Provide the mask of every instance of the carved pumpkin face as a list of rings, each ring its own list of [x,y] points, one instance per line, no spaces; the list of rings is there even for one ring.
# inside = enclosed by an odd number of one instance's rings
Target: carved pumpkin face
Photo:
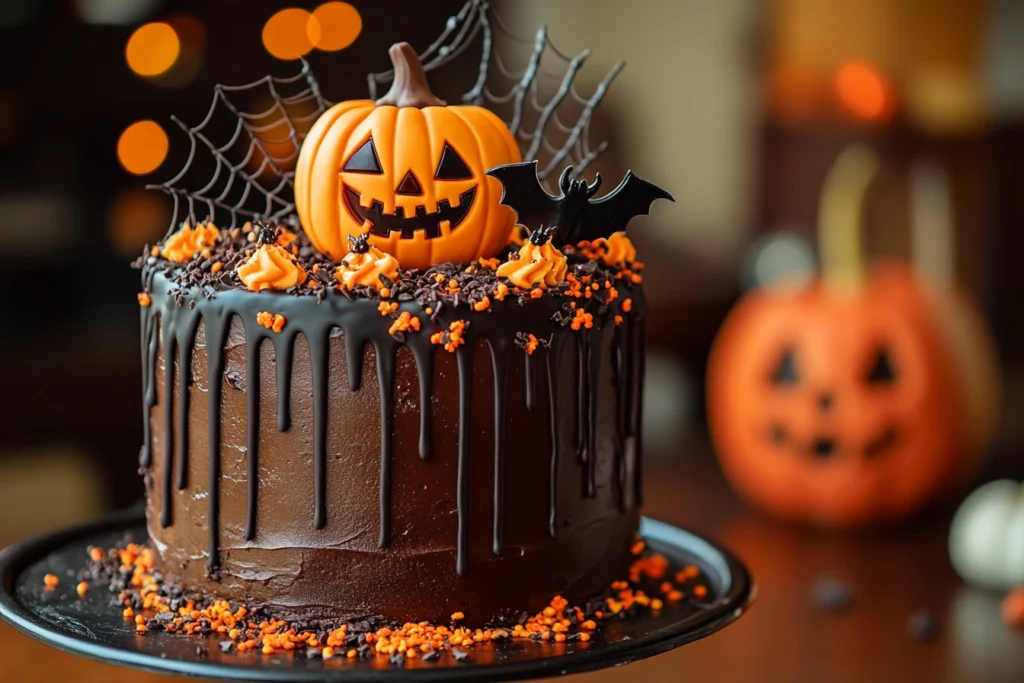
[[[418,106],[430,98],[405,107],[380,102],[367,100],[339,103],[324,113],[310,131],[303,144],[295,176],[296,206],[302,225],[317,248],[339,260],[347,251],[347,236],[369,232],[372,245],[395,256],[404,268],[424,268],[443,262],[465,262],[496,255],[506,244],[515,217],[509,208],[499,204],[501,189],[499,182],[484,173],[496,165],[521,161],[518,145],[508,128],[494,113],[477,106]],[[396,75],[396,87],[409,89],[411,76],[405,73],[403,82]],[[417,65],[397,63],[396,68],[414,69]],[[414,87],[425,88],[425,81]]]
[[[723,467],[734,486],[748,498],[780,516],[831,525],[844,525],[903,516],[925,504],[946,487],[957,467],[961,423],[959,405],[946,354],[926,300],[903,271],[881,269],[857,292],[842,294],[817,283],[796,291],[758,291],[747,296],[729,316],[712,350],[708,377],[709,421]]]

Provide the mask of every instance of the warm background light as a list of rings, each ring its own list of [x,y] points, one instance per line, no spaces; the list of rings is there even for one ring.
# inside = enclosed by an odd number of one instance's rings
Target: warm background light
[[[251,123],[258,132],[262,149],[255,145],[248,157],[248,168],[257,178],[269,182],[274,180],[277,172],[268,163],[263,164],[268,154],[280,172],[287,172],[294,169],[299,151],[290,136],[291,130],[280,110],[273,113],[254,119]],[[300,137],[304,136],[312,125],[316,118],[316,110],[313,101],[292,102],[286,105],[287,114]],[[273,99],[257,99],[248,110],[255,112],[271,112],[274,104]]]
[[[171,218],[169,202],[166,196],[160,193],[140,188],[127,188],[118,194],[111,205],[108,223],[108,233],[112,246],[121,254],[127,258],[136,257],[146,244],[155,244],[166,232]]]
[[[311,41],[317,49],[324,51],[336,51],[341,50],[351,45],[360,34],[362,26],[361,17],[356,8],[346,2],[327,2],[317,8],[312,15],[313,20],[307,26]]]
[[[130,37],[125,52],[127,62],[132,71],[139,75],[148,77],[160,75],[170,69],[178,58],[180,51],[180,42],[177,34],[173,27],[166,23],[154,22],[139,27]]]
[[[153,80],[159,85],[166,87],[181,87],[193,81],[202,68],[206,45],[206,31],[204,26],[195,16],[188,14],[176,14],[166,18],[166,23],[172,27],[178,36],[180,44],[180,53],[172,68],[163,73]]]
[[[320,38],[319,22],[306,10],[299,8],[288,8],[280,11],[270,17],[264,26],[262,36],[264,46],[271,55],[282,60],[292,60],[300,58],[309,52]]]
[[[865,63],[859,62],[847,62],[840,66],[836,73],[835,82],[836,92],[842,105],[857,118],[874,121],[885,119],[891,111],[891,89],[882,74],[876,69]]]
[[[117,152],[119,161],[128,172],[138,175],[148,174],[157,169],[163,162],[167,155],[169,144],[167,135],[161,126],[154,121],[144,120],[132,124],[123,131],[117,143]]]

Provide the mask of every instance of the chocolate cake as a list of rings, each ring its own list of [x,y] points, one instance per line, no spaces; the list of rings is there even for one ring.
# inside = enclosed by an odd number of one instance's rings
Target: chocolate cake
[[[665,193],[630,174],[606,199],[591,200],[598,186],[562,174],[560,198],[538,193],[534,164],[522,163],[508,129],[479,132],[501,120],[477,106],[443,106],[431,96],[411,49],[395,46],[395,88],[379,101],[344,102],[325,112],[306,138],[294,177],[298,217],[219,228],[212,222],[187,221],[140,259],[144,440],[140,458],[146,487],[148,527],[162,579],[189,594],[210,595],[264,607],[283,618],[344,620],[378,615],[396,621],[444,620],[459,609],[470,623],[481,623],[506,611],[541,610],[555,594],[582,601],[628,572],[642,498],[640,433],[645,310],[640,264],[623,228]],[[428,132],[414,137],[395,128],[415,118]],[[497,230],[504,235],[498,247],[486,247]]]

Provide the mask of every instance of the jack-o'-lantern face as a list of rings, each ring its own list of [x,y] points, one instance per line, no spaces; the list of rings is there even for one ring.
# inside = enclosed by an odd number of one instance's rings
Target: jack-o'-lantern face
[[[746,496],[785,517],[842,525],[901,516],[925,503],[946,484],[955,465],[958,428],[957,403],[937,336],[926,318],[924,300],[902,281],[880,277],[860,292],[845,297],[815,285],[798,292],[755,292],[741,302],[727,321],[715,345],[709,366],[709,419],[721,461],[732,483]]]
[[[347,251],[347,237],[369,232],[372,245],[394,255],[405,268],[425,268],[443,262],[461,263],[496,255],[506,244],[515,216],[509,208],[499,204],[502,189],[498,181],[485,175],[488,168],[521,160],[518,146],[507,126],[493,113],[478,106],[441,106],[427,88],[414,54],[392,53],[403,80],[396,76],[397,95],[388,95],[400,103],[411,97],[417,104],[399,106],[366,100],[343,102],[326,111],[314,125],[304,141],[295,172],[296,207],[304,229],[317,248],[339,260]]]
[[[420,168],[409,168],[402,174],[389,174],[384,171],[372,135],[348,159],[343,168],[342,192],[346,209],[350,217],[361,224],[369,224],[369,234],[387,238],[393,233],[399,233],[402,239],[413,239],[419,230],[427,240],[441,237],[441,223],[447,221],[450,234],[463,223],[473,206],[479,182],[465,162],[449,142],[445,140],[436,168],[430,174],[429,183],[420,182],[419,178],[424,172],[423,164],[413,164]],[[384,204],[371,189],[382,183],[364,178],[350,177],[352,173],[358,176],[376,176],[386,183],[400,176],[400,180],[390,194],[394,196],[392,212],[388,212]],[[452,193],[440,191],[442,181],[459,182],[461,186],[471,183],[465,191]],[[436,210],[427,212],[425,183],[430,185]],[[364,206],[361,192],[355,189],[353,185],[365,186],[371,193],[370,206]],[[438,198],[442,195],[456,194],[458,199]],[[381,187],[382,196],[388,197],[387,187]]]

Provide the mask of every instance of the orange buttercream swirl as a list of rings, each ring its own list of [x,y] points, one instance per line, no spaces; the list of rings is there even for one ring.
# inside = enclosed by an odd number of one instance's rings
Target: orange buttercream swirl
[[[383,275],[392,281],[399,279],[398,269],[399,263],[396,258],[374,247],[369,247],[367,251],[361,253],[354,251],[349,252],[342,260],[341,265],[335,271],[335,276],[344,288],[351,290],[356,286],[368,286],[373,287],[379,291],[385,287],[379,276]]]
[[[549,242],[539,245],[527,240],[519,250],[517,260],[510,260],[498,267],[496,276],[508,278],[514,285],[523,289],[530,289],[536,285],[543,289],[554,286],[564,281],[567,271],[567,257]]]
[[[191,260],[196,253],[213,246],[220,236],[220,230],[212,223],[200,223],[193,229],[186,220],[180,229],[166,239],[160,253],[162,257],[175,262],[182,263]]]
[[[608,239],[600,238],[591,242],[586,241],[580,242],[577,248],[589,259],[600,259],[608,266],[626,267],[628,263],[636,262],[636,249],[624,231],[620,231],[612,234]]]
[[[293,255],[283,248],[272,244],[261,244],[257,249],[236,271],[239,277],[250,291],[258,292],[267,289],[283,291],[304,283],[307,278],[306,272],[296,261]]]

